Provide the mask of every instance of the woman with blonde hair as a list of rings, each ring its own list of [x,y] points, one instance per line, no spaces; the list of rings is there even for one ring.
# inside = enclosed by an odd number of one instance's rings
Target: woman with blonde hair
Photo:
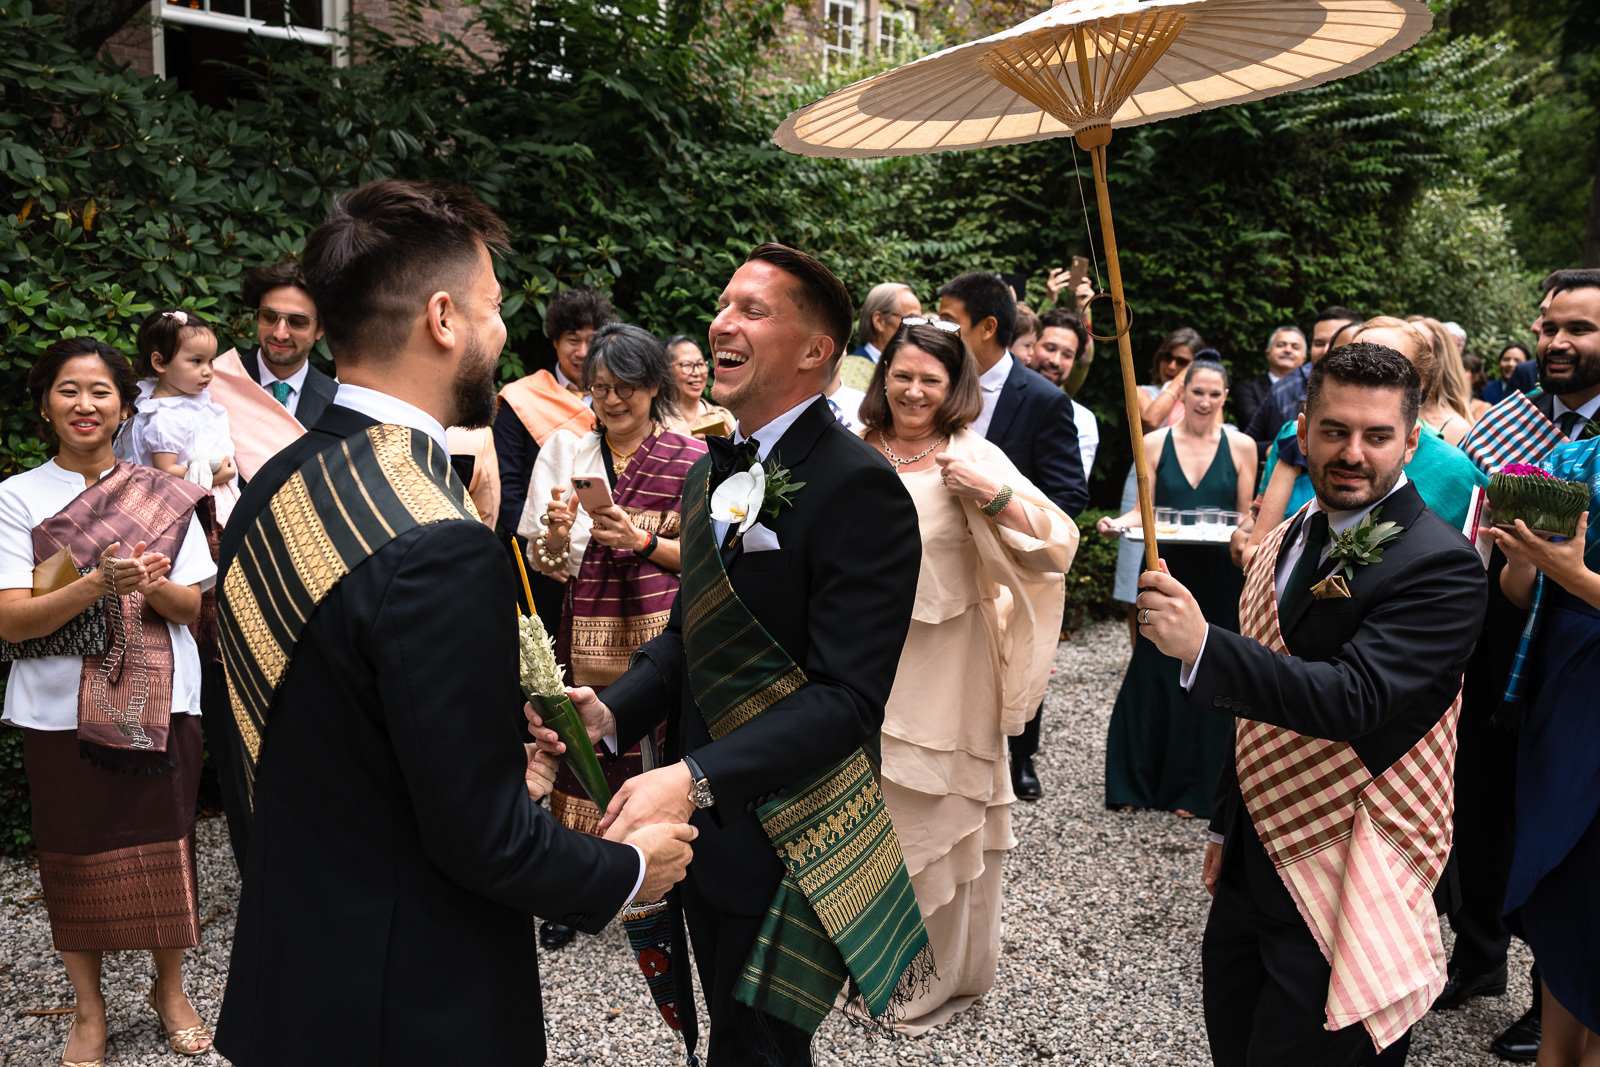
[[[1428,383],[1419,419],[1425,430],[1436,433],[1452,446],[1460,445],[1474,422],[1470,381],[1460,358],[1454,337],[1446,331],[1442,323],[1430,317],[1412,315],[1403,320],[1421,331],[1429,341],[1433,354],[1432,375],[1423,375]]]

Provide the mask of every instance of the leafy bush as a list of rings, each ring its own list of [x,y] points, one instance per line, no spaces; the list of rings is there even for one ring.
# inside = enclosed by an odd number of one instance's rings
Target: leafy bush
[[[1101,510],[1084,511],[1077,521],[1081,533],[1079,547],[1072,567],[1066,578],[1066,606],[1062,629],[1067,632],[1077,631],[1095,622],[1123,617],[1126,608],[1112,597],[1119,543],[1116,538],[1102,537],[1094,531],[1095,523],[1103,516],[1115,517],[1121,512]]]

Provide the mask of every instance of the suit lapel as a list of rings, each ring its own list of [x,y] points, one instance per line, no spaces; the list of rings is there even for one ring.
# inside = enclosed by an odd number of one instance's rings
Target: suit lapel
[[[1023,392],[1030,384],[1024,374],[1022,363],[1013,356],[1011,368],[997,398],[986,437],[990,442],[997,442],[1003,437],[1020,410]]]

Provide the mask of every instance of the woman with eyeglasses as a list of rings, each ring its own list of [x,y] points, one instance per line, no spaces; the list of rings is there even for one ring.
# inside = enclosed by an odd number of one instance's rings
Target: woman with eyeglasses
[[[860,409],[864,437],[896,470],[916,505],[923,550],[912,619],[881,731],[881,786],[930,937],[938,976],[892,1025],[911,1036],[943,1023],[994,986],[999,952],[1003,853],[1016,845],[1009,822],[1013,793],[1007,736],[1019,734],[1039,704],[1050,672],[1062,614],[1062,575],[1070,566],[1079,540],[1075,523],[1022,475],[1002,451],[967,428],[982,406],[976,363],[954,323],[910,317],[893,336],[877,365]]]
[[[635,649],[662,632],[679,585],[681,504],[686,474],[707,449],[701,441],[667,428],[679,392],[665,347],[653,335],[634,325],[612,324],[601,327],[590,342],[583,381],[594,402],[595,429],[581,436],[560,428],[547,439],[536,462],[518,533],[526,540],[531,564],[566,585],[556,648],[571,685],[592,686],[598,693],[623,673]],[[594,834],[602,813],[586,796],[570,771],[562,767],[551,795],[551,811],[568,827]],[[611,789],[655,763],[654,745],[632,749],[621,759],[604,761]],[[592,513],[575,499],[571,479],[587,475],[605,481],[613,503]],[[552,949],[572,939],[569,927],[547,922],[541,926],[541,944]]]
[[[707,435],[726,436],[732,433],[737,421],[728,409],[711,403],[704,395],[709,366],[698,344],[687,335],[677,334],[667,340],[666,347],[675,387],[672,397],[675,408],[667,428],[702,439]]]

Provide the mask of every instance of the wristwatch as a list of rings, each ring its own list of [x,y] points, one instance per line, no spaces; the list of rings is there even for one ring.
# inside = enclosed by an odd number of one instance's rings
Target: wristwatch
[[[692,757],[684,756],[683,760],[691,776],[691,788],[687,797],[697,809],[703,810],[714,805],[715,799],[710,784],[697,763]]]

